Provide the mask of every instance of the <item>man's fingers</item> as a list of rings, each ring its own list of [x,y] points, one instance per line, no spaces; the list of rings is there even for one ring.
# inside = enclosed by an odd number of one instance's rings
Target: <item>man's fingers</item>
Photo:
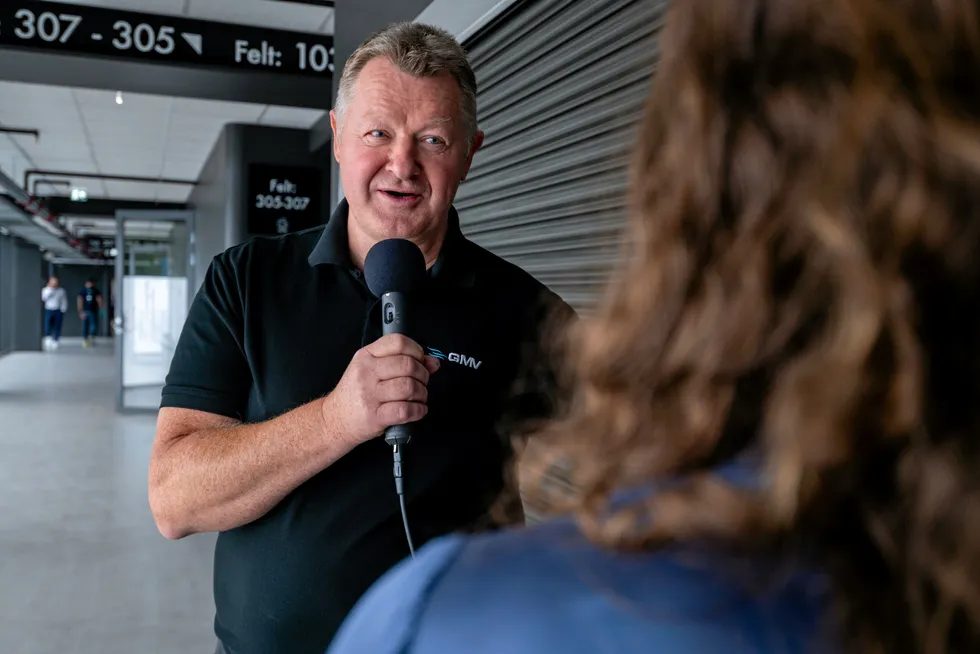
[[[420,362],[426,356],[421,346],[417,343],[404,335],[396,334],[392,334],[383,337],[365,348],[371,355],[377,358],[381,358],[399,355],[404,355],[409,356]]]
[[[392,402],[414,402],[425,403],[428,399],[428,390],[422,383],[415,379],[411,378],[402,377],[386,381],[380,382],[378,386],[378,401],[382,404]]]
[[[426,355],[423,362],[430,375],[439,370],[441,366],[440,360],[434,357]]]
[[[401,378],[410,378],[415,379],[424,384],[428,383],[430,373],[418,360],[406,355],[397,355],[381,358],[376,361],[375,371],[380,382]]]
[[[414,402],[391,402],[382,404],[378,407],[377,414],[380,423],[387,426],[406,424],[419,421],[427,414],[428,410],[427,406],[423,404]]]

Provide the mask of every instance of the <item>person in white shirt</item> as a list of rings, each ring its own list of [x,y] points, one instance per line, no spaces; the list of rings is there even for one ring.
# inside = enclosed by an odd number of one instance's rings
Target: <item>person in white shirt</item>
[[[47,286],[42,289],[41,298],[45,308],[44,329],[44,350],[57,350],[64,316],[68,308],[67,292],[61,287],[57,277],[52,276],[48,281]]]

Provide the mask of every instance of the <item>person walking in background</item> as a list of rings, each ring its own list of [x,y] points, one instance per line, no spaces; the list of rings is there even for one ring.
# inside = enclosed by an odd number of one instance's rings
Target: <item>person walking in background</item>
[[[58,277],[53,276],[48,279],[47,285],[42,289],[41,298],[44,305],[45,314],[44,319],[44,337],[43,348],[50,351],[58,348],[64,317],[68,307],[67,292],[61,287]]]
[[[491,535],[439,538],[383,578],[359,603],[338,635],[330,654],[539,654],[777,654],[947,654],[980,652],[980,110],[975,88],[980,75],[980,3],[973,0],[689,0],[671,3],[654,89],[639,136],[632,179],[632,219],[621,264],[594,315],[570,337],[574,390],[568,415],[540,433],[522,466],[525,493],[535,493],[542,475],[557,463],[569,473],[571,518]]]
[[[98,328],[98,316],[103,306],[103,296],[95,286],[94,280],[90,278],[86,282],[84,287],[80,292],[77,299],[77,304],[79,316],[82,320],[83,332],[83,347],[92,347]]]

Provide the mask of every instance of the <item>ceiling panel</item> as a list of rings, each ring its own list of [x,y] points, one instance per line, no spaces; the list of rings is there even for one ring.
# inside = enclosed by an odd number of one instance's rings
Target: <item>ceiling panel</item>
[[[37,160],[40,166],[51,167],[46,164],[40,164],[40,160],[78,160],[91,161],[91,151],[84,137],[79,138],[80,130],[74,132],[54,135],[44,130],[37,144],[24,144],[23,148],[31,159]]]
[[[4,82],[4,93],[0,95],[0,110],[15,114],[19,111],[34,112],[48,110],[54,112],[58,111],[64,103],[71,102],[71,94],[69,89],[61,87],[47,86],[41,86],[33,84],[17,82]],[[24,99],[30,100],[31,106],[25,106]]]
[[[232,123],[308,128],[323,116],[323,111],[305,109],[127,93],[123,95],[123,105],[116,104],[114,92],[85,89],[56,89],[40,85],[0,82],[0,125],[40,130],[40,140],[24,135],[0,135],[0,169],[20,182],[26,169],[36,169],[196,180],[224,125]],[[104,197],[116,199],[186,201],[188,187],[168,188],[138,183],[103,182],[93,179],[70,180],[87,190],[91,198]]]
[[[197,119],[218,118],[226,120],[242,120],[252,121],[256,120],[265,108],[265,105],[259,105],[246,103],[212,100],[205,100],[193,98],[177,98],[173,100],[175,116],[187,119]]]
[[[32,156],[37,165],[31,167],[46,170],[84,172],[98,173],[90,156],[86,155],[78,158],[53,156],[55,157]],[[15,179],[19,182],[22,181],[20,177]]]
[[[160,172],[159,176],[166,179],[195,180],[199,178],[201,169],[204,165],[201,163],[183,160],[177,160],[167,159],[164,163]]]
[[[183,16],[205,20],[307,32],[333,33],[333,8],[265,0],[72,0],[67,4],[107,7],[148,13]]]
[[[59,3],[78,5],[105,7],[170,15],[183,15],[184,0],[52,0]]]
[[[117,158],[105,156],[100,158],[100,168],[102,173],[109,175],[124,176],[147,177],[159,177],[160,175],[162,157],[155,161],[151,159],[141,159],[136,156],[125,158],[121,157]]]
[[[142,199],[151,200],[155,198],[156,194],[156,185],[148,183],[136,182],[106,181],[105,185],[111,197],[122,198],[130,198],[137,197]]]
[[[269,107],[262,117],[261,124],[274,125],[307,129],[317,122],[324,113],[322,110],[317,110],[289,107]]]
[[[311,5],[283,2],[270,2],[266,0],[217,1],[213,0],[190,0],[189,15],[198,18],[223,22],[272,27],[303,32],[312,32],[333,33],[333,9]]]
[[[145,149],[149,147],[162,152],[165,148],[166,141],[161,124],[143,125],[126,121],[120,121],[116,124],[101,122],[87,123],[88,136],[92,145],[97,148],[128,150],[139,148]]]
[[[19,152],[11,148],[5,150],[4,146],[8,145],[0,140],[0,168],[7,172],[9,176],[19,181],[23,171],[24,170],[31,167],[31,163]]]
[[[154,191],[155,193],[154,200],[162,202],[186,202],[188,197],[192,191],[193,187],[181,185],[174,185],[160,184],[155,186]]]
[[[183,151],[176,156],[170,152],[166,153],[161,165],[161,175],[172,178],[175,177],[196,179],[207,158],[210,153],[210,148],[201,148],[199,157],[188,156],[189,152]],[[181,171],[179,174],[167,171]]]

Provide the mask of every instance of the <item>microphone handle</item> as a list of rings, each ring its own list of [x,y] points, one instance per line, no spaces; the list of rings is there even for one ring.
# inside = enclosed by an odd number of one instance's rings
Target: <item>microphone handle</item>
[[[409,303],[407,294],[399,292],[390,292],[382,295],[381,299],[382,313],[382,335],[397,334],[408,335],[408,321],[409,313],[407,308]],[[400,446],[410,442],[412,435],[411,425],[394,425],[387,428],[385,432],[385,442],[391,446]]]

